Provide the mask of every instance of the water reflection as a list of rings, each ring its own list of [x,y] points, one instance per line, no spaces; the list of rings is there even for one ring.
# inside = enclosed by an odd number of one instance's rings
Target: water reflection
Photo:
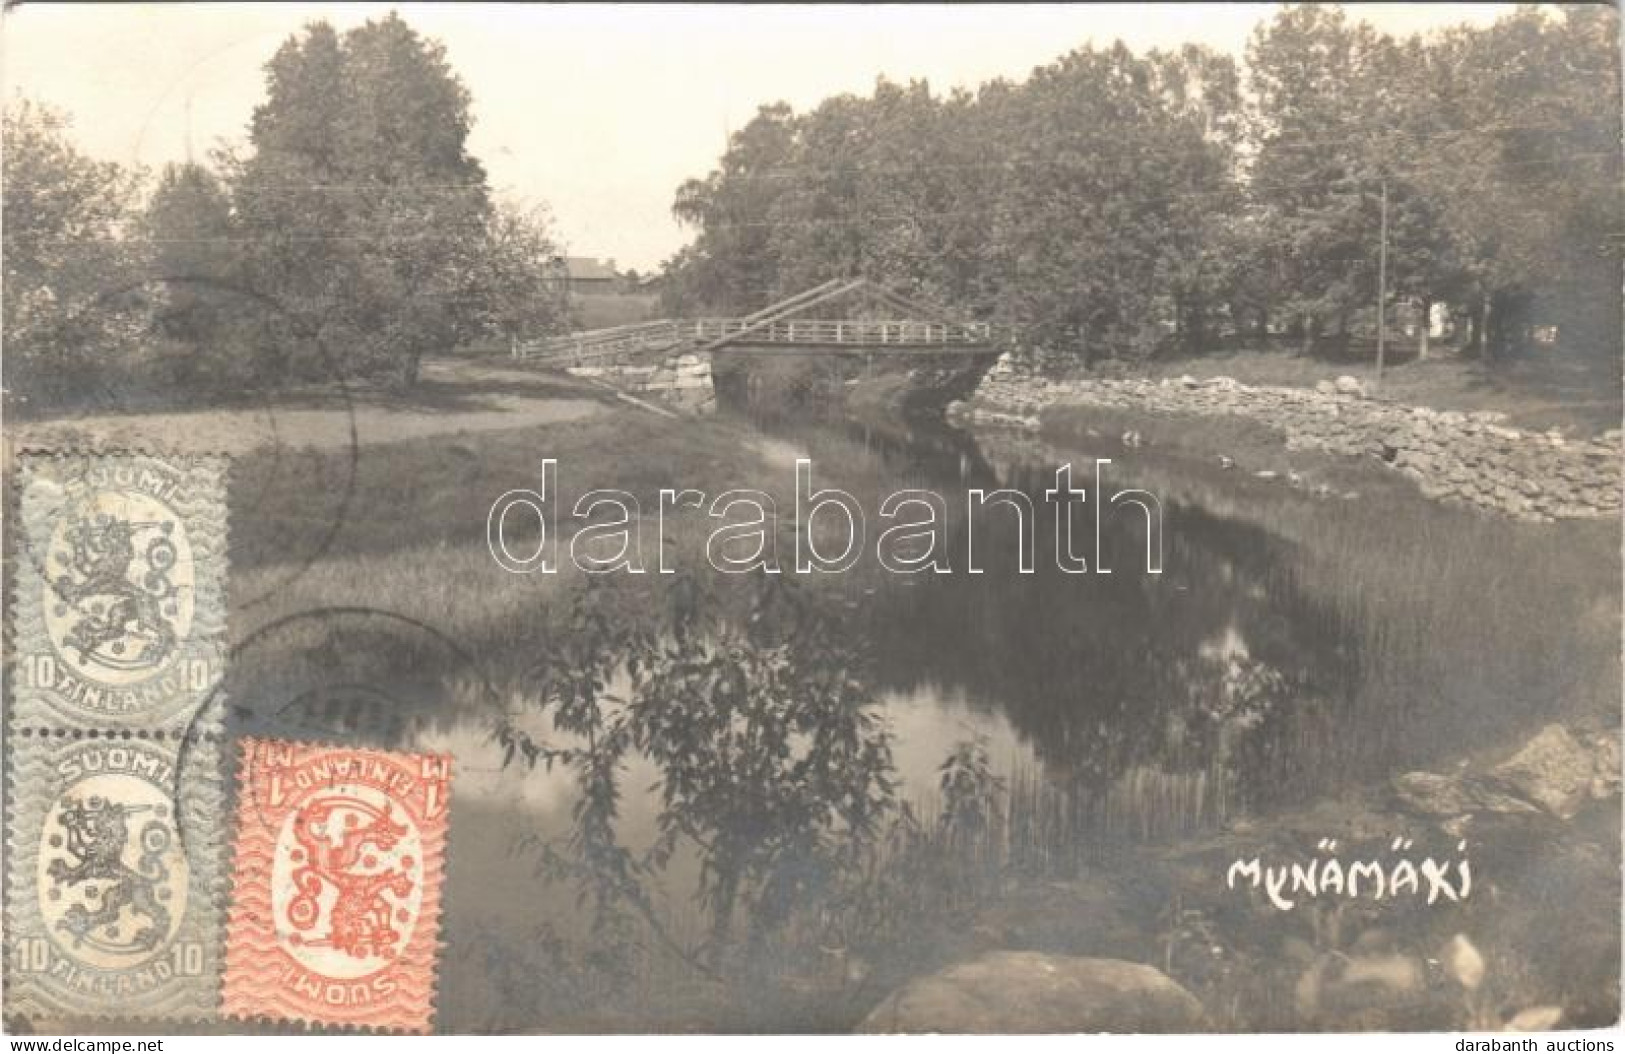
[[[804,419],[757,417],[754,422],[780,444],[846,470],[842,485],[862,493],[864,474],[877,490],[925,486],[945,495],[953,526],[947,547],[954,574],[872,575],[860,582],[863,631],[875,646],[877,687],[897,698],[934,700],[946,722],[955,702],[970,708],[976,735],[1014,729],[1021,748],[1004,762],[1062,798],[1077,848],[1098,847],[1100,834],[1165,834],[1214,822],[1235,806],[1266,803],[1323,760],[1301,748],[1353,694],[1359,672],[1337,615],[1298,588],[1288,567],[1292,546],[1267,531],[1176,502],[1165,505],[1165,574],[1145,574],[1145,519],[1124,509],[1104,518],[1099,565],[1112,574],[1063,574],[1046,555],[1055,551],[1057,525],[1043,494],[1055,485],[1055,461],[1019,461],[994,467],[968,435],[919,422],[885,427],[853,423],[809,426]],[[1018,523],[1007,509],[979,513],[975,528],[980,575],[964,574],[968,532],[962,496],[971,488],[1020,490],[1033,500],[1034,574],[1017,573]],[[1072,552],[1093,552],[1093,519],[1078,515],[1072,524]],[[1122,466],[1112,467],[1107,492],[1131,485]],[[1090,459],[1079,459],[1076,477],[1092,475]],[[1090,486],[1085,509],[1100,501],[1097,487]]]
[[[934,575],[881,601],[872,618],[885,686],[908,689],[925,683],[951,686],[985,711],[1001,713],[1026,740],[1049,783],[1101,806],[1117,783],[1132,773],[1144,784],[1153,773],[1205,781],[1208,808],[1187,822],[1216,818],[1231,798],[1252,799],[1280,784],[1289,766],[1314,763],[1289,749],[1295,732],[1348,694],[1353,671],[1327,627],[1330,619],[1298,591],[1275,562],[1277,542],[1259,530],[1215,520],[1197,510],[1173,505],[1166,512],[1167,573],[1152,577],[1134,566],[1143,556],[1143,529],[1126,519],[1108,520],[1102,553],[1114,574],[1066,575],[1040,562],[1032,575],[991,567],[986,575]],[[1032,470],[1001,481],[1038,498],[1052,478]],[[1053,524],[1038,519],[1038,551],[1053,547]],[[1007,521],[992,520],[983,530],[1014,529]]]

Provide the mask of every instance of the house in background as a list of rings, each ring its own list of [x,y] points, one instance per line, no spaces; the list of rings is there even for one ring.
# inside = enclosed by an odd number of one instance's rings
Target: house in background
[[[652,318],[658,304],[657,291],[631,274],[623,274],[616,269],[614,260],[577,256],[560,256],[552,261],[557,284],[567,293],[573,326],[578,329],[592,329],[644,321]]]
[[[613,294],[621,291],[623,283],[612,259],[606,260],[577,256],[555,257],[553,264],[560,282],[564,284],[571,294]]]

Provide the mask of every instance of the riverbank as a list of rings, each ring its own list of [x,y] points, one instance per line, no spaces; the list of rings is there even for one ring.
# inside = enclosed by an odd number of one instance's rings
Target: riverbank
[[[1617,427],[1588,436],[1555,427],[1542,431],[1509,425],[1509,411],[1436,409],[1376,396],[1351,374],[1321,380],[1312,387],[1244,383],[1233,377],[1052,377],[1022,368],[1006,358],[988,373],[971,397],[948,407],[949,420],[971,426],[1009,428],[1066,439],[1109,429],[1128,446],[1155,444],[1268,478],[1299,484],[1305,476],[1291,455],[1321,455],[1386,467],[1412,480],[1424,496],[1532,522],[1618,517],[1621,507],[1621,433]]]

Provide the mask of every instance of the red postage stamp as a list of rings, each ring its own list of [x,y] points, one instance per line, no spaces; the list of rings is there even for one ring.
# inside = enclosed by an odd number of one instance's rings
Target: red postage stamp
[[[247,738],[242,744],[232,902],[228,920],[222,1007],[226,1016],[261,1017],[384,1030],[428,1032],[432,1017],[451,762],[447,755],[401,753]]]

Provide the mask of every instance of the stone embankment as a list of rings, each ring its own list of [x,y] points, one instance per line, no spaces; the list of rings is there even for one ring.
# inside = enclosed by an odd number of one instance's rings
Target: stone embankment
[[[671,356],[657,365],[646,365],[617,363],[566,368],[571,375],[605,382],[625,391],[649,395],[687,412],[700,414],[709,413],[715,409],[716,399],[709,356],[688,353]]]
[[[986,377],[970,401],[949,406],[949,418],[967,423],[1038,430],[1042,411],[1059,406],[1094,406],[1129,412],[1244,418],[1283,433],[1288,449],[1370,457],[1414,479],[1426,497],[1472,505],[1525,520],[1545,523],[1559,519],[1617,517],[1621,509],[1621,433],[1617,429],[1589,439],[1508,427],[1502,413],[1441,411],[1371,398],[1354,377],[1321,382],[1315,389],[1245,385],[1229,377],[1142,379],[1049,379],[1021,374],[1003,360]]]

